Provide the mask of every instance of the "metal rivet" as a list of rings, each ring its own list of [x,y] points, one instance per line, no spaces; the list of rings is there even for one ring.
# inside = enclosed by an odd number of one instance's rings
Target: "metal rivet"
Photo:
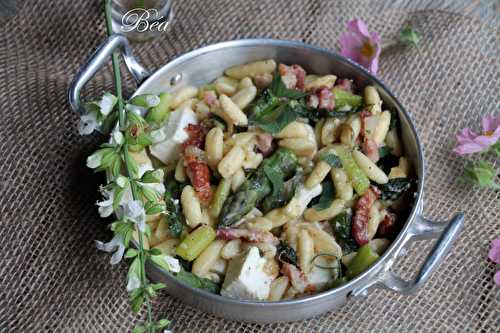
[[[174,86],[178,84],[182,79],[182,75],[183,74],[179,73],[177,74],[171,78],[170,83],[171,86]]]

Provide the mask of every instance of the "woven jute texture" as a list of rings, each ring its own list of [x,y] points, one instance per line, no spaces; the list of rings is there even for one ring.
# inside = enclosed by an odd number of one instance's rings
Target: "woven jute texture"
[[[205,314],[163,294],[155,300],[155,315],[171,319],[173,332],[500,332],[500,289],[493,284],[494,265],[486,260],[489,242],[500,234],[500,193],[489,190],[480,190],[457,181],[465,161],[451,153],[455,133],[464,126],[479,126],[481,117],[499,112],[500,98],[498,3],[475,12],[478,1],[463,5],[430,1],[378,1],[220,0],[214,1],[174,0],[175,20],[171,30],[155,41],[133,47],[141,63],[152,69],[185,52],[218,41],[249,37],[268,37],[301,41],[331,49],[337,49],[336,41],[347,19],[360,16],[387,41],[408,21],[425,34],[420,50],[384,55],[379,76],[396,94],[412,115],[424,146],[426,160],[425,215],[443,221],[458,211],[466,212],[465,228],[450,254],[422,289],[415,296],[404,296],[388,291],[374,291],[368,298],[350,302],[341,309],[303,322],[256,325],[228,321]],[[94,239],[109,240],[108,221],[101,220],[96,213],[97,187],[104,179],[85,168],[85,159],[105,138],[98,135],[80,137],[75,130],[78,116],[69,109],[66,94],[69,83],[79,68],[105,37],[101,2],[97,1],[24,1],[18,4],[18,15],[0,20],[0,332],[128,332],[138,319],[131,312],[125,289],[126,265],[109,266],[109,255],[97,252]],[[432,246],[432,242],[419,242],[409,248],[406,256],[396,262],[396,272],[407,278],[412,277]],[[112,88],[111,67],[107,65],[86,88],[86,96],[93,97]],[[135,89],[128,75],[125,83],[127,94]]]

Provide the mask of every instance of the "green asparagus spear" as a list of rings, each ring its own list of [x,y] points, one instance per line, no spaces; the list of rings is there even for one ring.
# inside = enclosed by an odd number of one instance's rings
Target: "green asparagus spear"
[[[230,196],[225,202],[219,217],[218,227],[227,227],[237,222],[253,208],[264,198],[272,192],[272,185],[264,169],[271,168],[280,172],[284,178],[289,178],[295,171],[297,167],[297,157],[289,150],[284,148],[280,148],[269,158],[263,161],[261,165],[253,175],[241,185],[237,192]]]

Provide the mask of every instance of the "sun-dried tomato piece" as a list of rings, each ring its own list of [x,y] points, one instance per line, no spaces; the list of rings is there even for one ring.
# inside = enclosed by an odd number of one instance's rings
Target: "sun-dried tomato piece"
[[[353,219],[351,231],[353,236],[357,243],[361,246],[366,244],[369,242],[368,235],[368,229],[369,213],[370,209],[373,204],[380,196],[380,192],[377,187],[371,186],[360,198],[357,203],[355,213]]]
[[[395,233],[396,229],[396,223],[397,215],[393,213],[388,212],[380,223],[377,230],[377,234],[381,237],[387,237],[391,236]]]
[[[195,124],[188,124],[188,125],[185,129],[189,137],[182,145],[182,149],[183,151],[189,146],[194,146],[199,148],[202,149],[204,145],[204,140],[206,133],[204,132],[206,132],[205,128],[201,125]]]
[[[200,201],[207,205],[210,202],[212,194],[212,190],[210,186],[210,170],[208,164],[197,157],[192,155],[188,155],[184,157],[187,168],[186,167],[186,172]]]

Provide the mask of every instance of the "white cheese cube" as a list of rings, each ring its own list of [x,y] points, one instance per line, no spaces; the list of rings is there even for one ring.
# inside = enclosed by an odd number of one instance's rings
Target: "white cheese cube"
[[[260,256],[258,247],[251,247],[248,252],[232,259],[229,262],[225,278],[221,291],[221,295],[231,298],[253,300],[266,300],[269,295],[271,282],[273,278],[264,272],[264,267],[266,260]]]
[[[179,158],[181,144],[187,140],[189,136],[185,129],[190,124],[196,124],[198,123],[196,115],[189,107],[184,107],[170,113],[169,121],[164,125],[163,132],[166,138],[162,141],[154,144],[150,147],[150,153],[165,164],[170,164]]]

